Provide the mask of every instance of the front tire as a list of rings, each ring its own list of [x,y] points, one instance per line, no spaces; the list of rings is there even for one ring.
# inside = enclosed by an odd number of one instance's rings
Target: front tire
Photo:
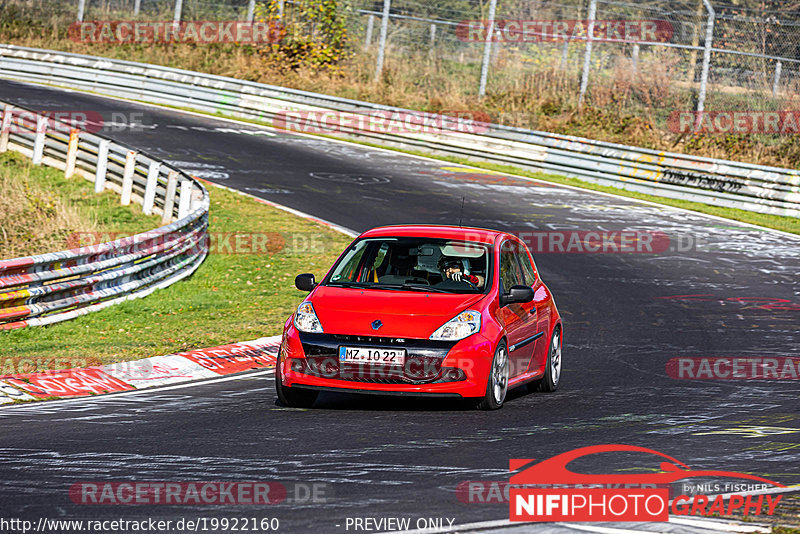
[[[281,363],[279,360],[276,365],[275,376],[275,383],[277,396],[280,403],[284,406],[298,408],[310,408],[314,403],[318,396],[318,391],[295,388],[287,387],[282,384],[281,369]]]
[[[509,376],[509,365],[508,354],[505,341],[502,340],[495,352],[489,374],[485,396],[480,401],[476,407],[481,410],[495,410],[501,408],[507,393]]]
[[[562,366],[562,339],[560,327],[557,327],[553,334],[550,346],[548,353],[548,357],[544,376],[536,385],[536,391],[545,392],[554,392],[558,387],[560,381]]]

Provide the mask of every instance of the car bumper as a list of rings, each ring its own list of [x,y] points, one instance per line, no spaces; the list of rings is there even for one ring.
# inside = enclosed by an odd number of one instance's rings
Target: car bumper
[[[423,395],[450,397],[481,397],[485,394],[488,376],[494,351],[493,343],[479,333],[457,342],[446,343],[406,338],[401,344],[385,338],[353,338],[355,336],[299,333],[292,325],[285,332],[279,356],[280,377],[284,386],[324,390],[333,390],[363,393],[418,396]],[[415,360],[425,363],[405,369],[403,374],[383,366],[357,365],[346,368],[338,366],[338,349],[339,345],[353,345],[372,348],[404,348],[407,352],[407,364]]]

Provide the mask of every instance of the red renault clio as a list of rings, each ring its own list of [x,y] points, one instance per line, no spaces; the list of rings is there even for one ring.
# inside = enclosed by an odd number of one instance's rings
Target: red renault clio
[[[311,292],[285,324],[275,377],[278,398],[285,406],[310,407],[321,391],[329,390],[362,393],[473,398],[479,408],[490,410],[502,407],[508,389],[526,384],[530,390],[555,391],[561,374],[562,322],[551,293],[541,279],[526,245],[513,235],[491,230],[445,226],[391,226],[372,229],[358,237],[342,254],[322,281],[317,284],[313,274],[300,274],[295,282],[298,289]]]

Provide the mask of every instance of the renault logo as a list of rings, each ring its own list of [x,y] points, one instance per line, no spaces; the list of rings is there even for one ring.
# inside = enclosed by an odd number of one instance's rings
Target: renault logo
[[[380,329],[383,325],[381,321],[380,320],[376,320],[370,324],[374,330],[376,330]]]

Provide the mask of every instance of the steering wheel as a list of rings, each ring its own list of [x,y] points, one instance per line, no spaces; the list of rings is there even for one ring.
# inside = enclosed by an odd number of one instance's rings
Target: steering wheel
[[[460,279],[460,281],[465,283],[467,284],[473,289],[479,290],[478,286],[472,282],[466,277],[470,275],[462,275]]]

